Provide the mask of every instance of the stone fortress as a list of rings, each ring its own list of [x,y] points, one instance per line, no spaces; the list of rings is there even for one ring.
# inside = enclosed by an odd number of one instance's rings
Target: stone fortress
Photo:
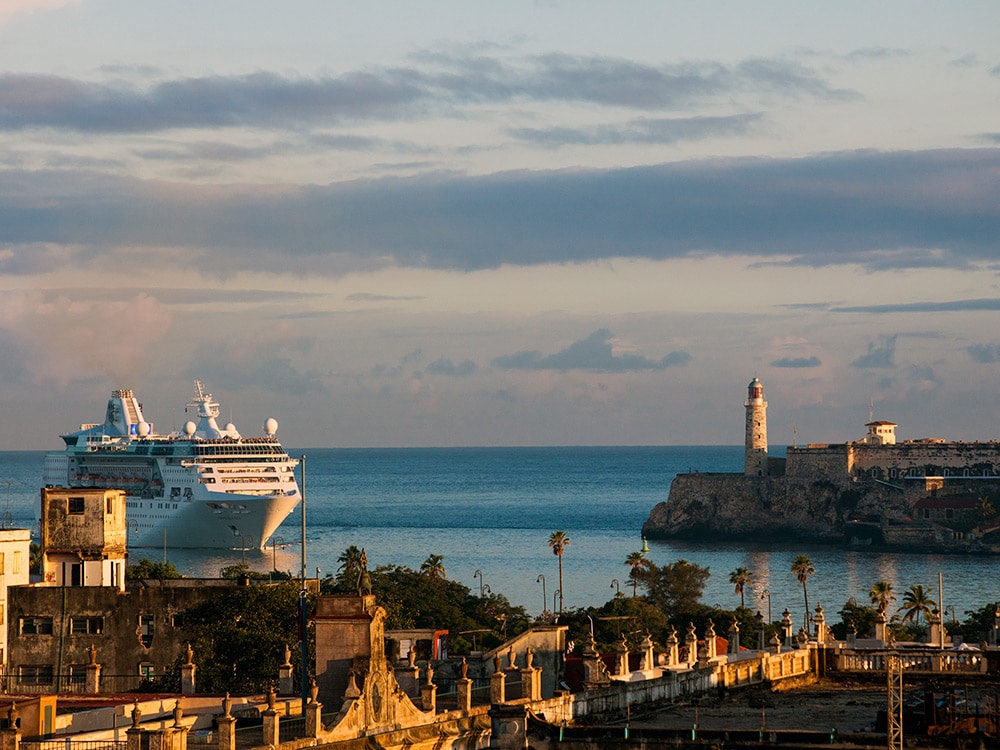
[[[757,539],[851,544],[957,552],[1000,552],[1000,442],[949,442],[937,438],[897,441],[895,423],[882,420],[868,421],[866,434],[859,440],[836,444],[813,444],[787,447],[785,459],[767,456],[766,402],[762,382],[755,376],[747,387],[744,473],[693,473],[677,475],[671,486],[668,500],[653,509],[641,532],[648,538],[740,539],[751,533]]]

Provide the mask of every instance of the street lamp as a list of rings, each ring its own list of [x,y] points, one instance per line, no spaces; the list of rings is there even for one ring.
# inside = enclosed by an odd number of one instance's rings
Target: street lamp
[[[474,579],[478,578],[480,583],[480,598],[483,599],[484,597],[484,592],[483,575],[480,569],[476,569],[473,575]]]
[[[768,612],[768,623],[772,623],[771,598],[771,594],[770,590],[765,588],[759,594],[760,601],[766,598],[767,602]]]
[[[542,584],[543,594],[543,605],[542,616],[544,617],[547,606],[546,585],[545,580],[545,576],[539,573],[536,579],[536,583],[539,582]]]
[[[617,589],[616,593],[616,597],[620,597],[621,595],[619,580],[616,578],[612,579],[610,587]]]
[[[277,572],[276,561],[276,547],[280,541],[284,550],[284,541],[280,537],[276,536],[272,536],[271,540],[272,542],[272,568],[274,572]]]
[[[557,600],[561,594],[561,590],[557,589],[553,594],[553,612],[556,612]]]

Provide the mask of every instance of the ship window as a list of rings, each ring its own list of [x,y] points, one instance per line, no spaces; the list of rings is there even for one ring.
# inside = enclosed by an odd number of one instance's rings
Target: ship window
[[[24,635],[51,635],[53,631],[53,617],[33,616],[20,617],[20,632]]]
[[[83,514],[85,510],[85,497],[68,497],[68,514]]]

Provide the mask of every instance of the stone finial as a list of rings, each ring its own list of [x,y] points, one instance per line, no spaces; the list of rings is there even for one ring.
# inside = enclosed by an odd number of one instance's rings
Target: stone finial
[[[697,639],[696,628],[693,622],[689,622],[689,625],[687,631],[687,635],[688,639]]]
[[[714,628],[714,622],[710,617],[707,622],[705,633],[705,638],[716,638],[716,632]]]
[[[224,717],[231,717],[231,702],[230,693],[226,692],[222,702],[222,711]]]
[[[173,726],[176,727],[181,727],[181,719],[183,714],[179,699],[175,700],[175,705],[172,711],[174,723]]]
[[[671,626],[670,631],[667,638],[667,645],[677,645],[679,642],[676,629],[674,626]]]
[[[185,665],[193,665],[193,649],[190,642],[188,642],[186,648],[186,658]]]
[[[273,684],[269,689],[267,698],[268,710],[275,710],[276,699],[276,695],[275,690]]]
[[[92,665],[96,665],[97,662],[96,659],[97,652],[95,644],[91,644],[88,649],[89,659],[89,663]]]
[[[496,652],[494,659],[494,670],[497,674],[502,671],[502,660],[501,656],[499,652]]]
[[[284,661],[282,666],[291,666],[291,650],[287,643],[284,647]]]
[[[508,649],[509,661],[509,669],[516,669],[516,656],[513,645]]]
[[[318,702],[318,698],[319,690],[318,685],[315,678],[311,678],[310,682],[309,693],[309,698],[310,702],[314,704]]]
[[[9,727],[13,729],[17,727],[17,723],[19,714],[16,705],[16,701],[11,703],[11,705],[8,711],[8,717]]]
[[[468,664],[466,659],[463,655],[460,667],[461,677],[463,679],[467,679],[468,669]]]
[[[432,665],[429,661],[426,668],[425,682],[429,685],[433,684],[434,670]]]
[[[131,711],[132,725],[133,728],[138,728],[141,720],[141,710],[139,706],[137,698]]]
[[[412,648],[410,648],[407,655],[408,661],[408,667],[413,669],[416,665],[416,651]]]
[[[526,668],[529,669],[533,668],[533,659],[534,653],[531,647],[527,647],[525,656],[526,662]]]
[[[355,670],[351,669],[349,673],[348,685],[345,691],[344,698],[347,699],[357,699],[361,694],[357,684]]]

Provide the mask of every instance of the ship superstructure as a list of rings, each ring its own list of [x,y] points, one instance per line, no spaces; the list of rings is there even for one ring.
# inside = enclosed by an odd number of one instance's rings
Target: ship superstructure
[[[46,487],[89,487],[125,490],[128,547],[231,548],[261,548],[301,499],[295,472],[299,460],[291,458],[276,437],[277,421],[267,419],[262,437],[242,437],[233,424],[218,426],[219,405],[197,380],[195,396],[187,407],[196,411],[198,421],[187,421],[182,430],[163,435],[155,433],[153,423],[145,420],[141,405],[131,389],[114,390],[108,402],[104,423],[82,425],[79,431],[64,435],[65,451],[46,454],[43,481]]]

